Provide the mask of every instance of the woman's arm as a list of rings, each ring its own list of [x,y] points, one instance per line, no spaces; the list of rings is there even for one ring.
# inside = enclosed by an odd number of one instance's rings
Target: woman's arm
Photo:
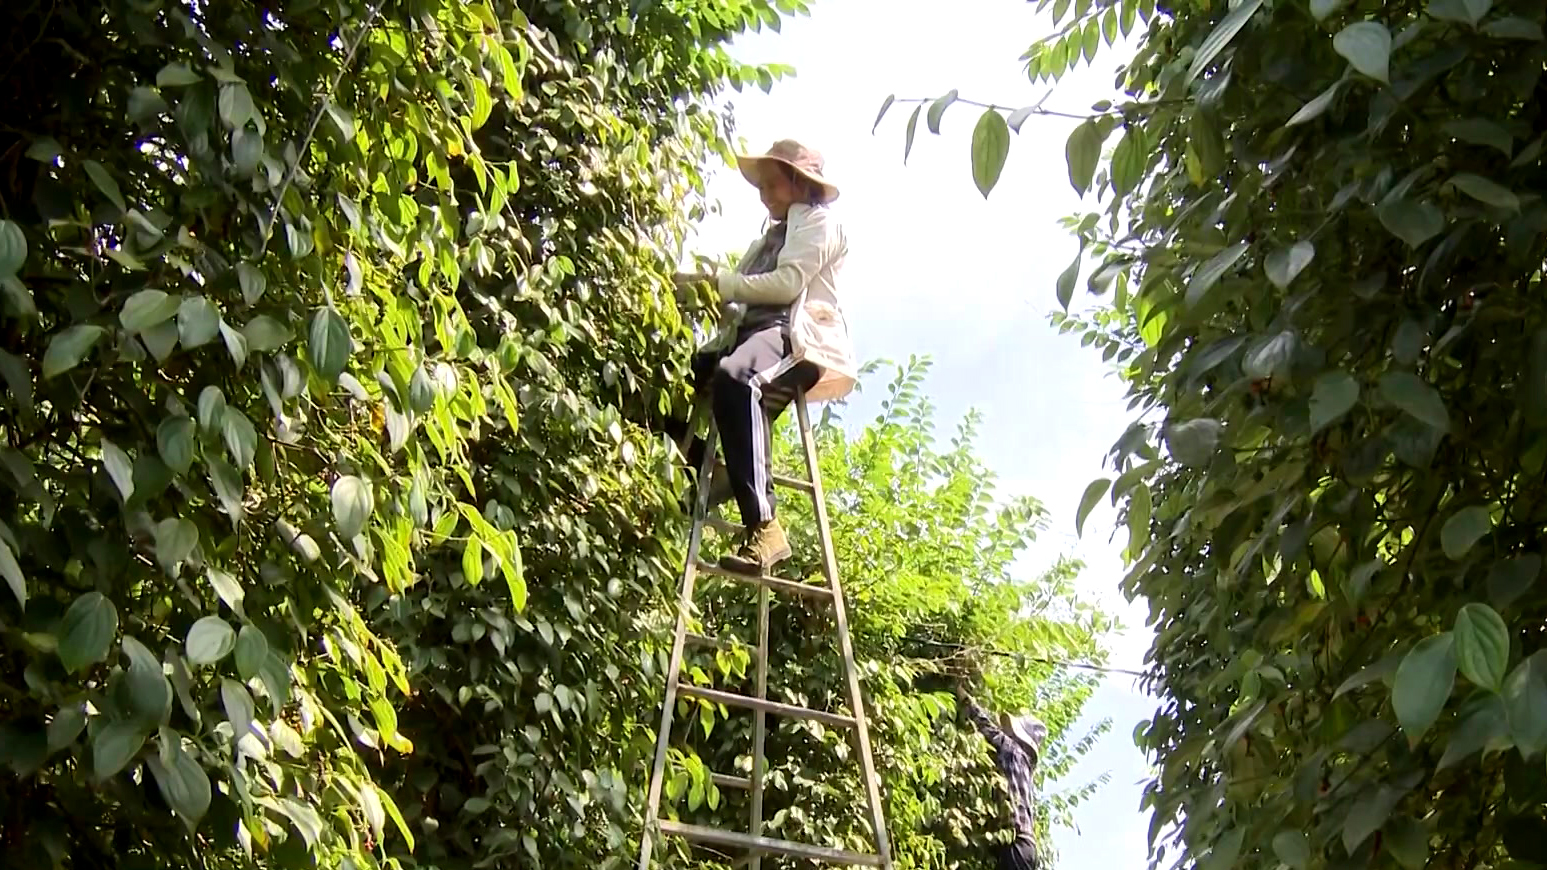
[[[836,232],[836,221],[825,208],[815,208],[807,211],[800,220],[791,220],[784,245],[780,252],[777,265],[772,272],[754,275],[726,272],[718,275],[718,288],[724,301],[764,305],[792,304],[831,256]]]
[[[990,716],[980,707],[974,701],[965,691],[959,691],[958,696],[961,707],[969,719],[996,751],[1002,749],[1006,742],[1012,739],[1007,735],[995,724]]]

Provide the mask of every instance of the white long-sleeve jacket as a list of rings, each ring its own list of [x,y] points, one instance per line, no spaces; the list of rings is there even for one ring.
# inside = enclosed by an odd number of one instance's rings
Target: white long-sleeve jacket
[[[854,387],[858,373],[850,333],[839,302],[837,280],[848,251],[847,239],[840,222],[828,207],[796,204],[789,209],[785,241],[774,270],[760,274],[721,273],[716,281],[723,301],[757,305],[789,304],[792,358],[817,363],[822,369],[820,381],[806,394],[809,401],[835,400],[846,396]],[[759,238],[744,255],[743,262],[749,262],[762,242]]]

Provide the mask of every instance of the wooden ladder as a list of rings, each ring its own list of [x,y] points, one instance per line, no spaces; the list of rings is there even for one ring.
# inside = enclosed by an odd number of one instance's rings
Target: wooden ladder
[[[699,559],[704,527],[735,534],[741,528],[708,516],[710,484],[715,465],[717,432],[711,422],[699,479],[678,607],[678,611],[640,851],[639,870],[650,870],[655,835],[677,836],[699,844],[744,850],[751,870],[760,870],[764,854],[791,856],[828,864],[887,868],[893,867],[862,697],[820,477],[817,449],[803,390],[794,396],[808,477],[804,480],[773,474],[773,484],[811,495],[827,585],[814,585],[775,577],[741,574]],[[763,836],[763,820],[766,719],[767,714],[812,720],[851,731],[861,763],[875,852],[870,855]],[[751,778],[713,774],[715,785],[750,790],[750,825],[747,833],[700,826],[658,817],[674,715],[679,696],[752,711],[754,719]],[[849,715],[772,702],[767,698],[770,596],[773,591],[828,602],[833,610],[847,683]],[[732,579],[758,587],[758,637],[755,697],[686,684],[679,680],[686,643],[716,646],[721,642],[689,633],[688,622],[694,607],[695,582],[699,573]]]

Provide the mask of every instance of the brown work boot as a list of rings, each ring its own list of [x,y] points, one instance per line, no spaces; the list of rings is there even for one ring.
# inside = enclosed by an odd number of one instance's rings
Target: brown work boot
[[[747,574],[757,574],[766,573],[775,565],[791,556],[792,551],[784,531],[775,518],[750,528],[746,538],[737,552],[721,559],[721,568]]]

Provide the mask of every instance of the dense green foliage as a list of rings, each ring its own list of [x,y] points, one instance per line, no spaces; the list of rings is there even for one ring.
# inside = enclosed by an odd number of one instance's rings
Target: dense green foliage
[[[277,3],[24,0],[0,8],[0,379],[0,856],[23,867],[621,867],[633,858],[685,532],[671,447],[637,424],[686,407],[683,374],[693,336],[665,281],[702,203],[702,166],[728,148],[729,121],[711,102],[724,86],[771,85],[784,69],[741,67],[721,47],[734,34],[804,10],[801,1],[293,0]],[[888,417],[855,442],[824,427],[835,499],[847,499],[838,530],[841,564],[852,565],[859,652],[873,701],[900,867],[975,866],[987,845],[962,833],[992,828],[1002,809],[981,743],[951,726],[947,696],[912,692],[943,643],[1046,656],[1084,656],[1106,621],[1072,597],[1069,565],[1033,583],[1001,583],[1040,517],[1030,503],[998,509],[966,440],[936,455],[912,373]],[[852,775],[817,788],[781,767],[780,834],[813,842],[853,841]],[[780,608],[780,637],[812,704],[835,697],[838,671],[810,614]],[[731,769],[743,734],[725,724],[684,744],[686,770]],[[1089,683],[1054,679],[1035,690],[1057,733],[1073,722]],[[1035,671],[989,670],[998,702],[1028,702]],[[1049,752],[1048,772],[1059,773],[1089,744],[1067,737]],[[830,774],[851,770],[826,734],[814,736]],[[814,737],[786,722],[770,744],[777,751]],[[1082,795],[1078,791],[1051,800],[1055,821]],[[728,657],[709,672],[727,681],[739,665]]]
[[[1105,211],[1071,220],[1094,267],[1086,286],[1111,300],[1090,318],[1056,318],[1118,365],[1142,414],[1110,454],[1117,478],[1093,482],[1085,500],[1122,499],[1129,533],[1127,593],[1148,599],[1157,637],[1150,661],[1163,705],[1135,736],[1161,766],[1144,799],[1153,813],[1154,860],[1209,867],[1534,867],[1547,865],[1547,639],[1540,579],[1547,514],[1541,479],[1547,452],[1547,307],[1542,297],[1547,220],[1544,186],[1544,6],[1525,0],[1242,0],[1224,5],[1185,0],[1153,19],[1119,82],[1130,100],[1097,111],[1067,142],[1072,186],[1105,199]],[[1093,56],[1092,24],[1133,19],[1133,3],[1059,2],[1053,13]],[[1066,33],[1030,51],[1032,75],[1058,75],[1073,56]],[[1056,288],[1067,306],[1082,268],[1077,261]],[[1102,144],[1123,131],[1105,159]]]

